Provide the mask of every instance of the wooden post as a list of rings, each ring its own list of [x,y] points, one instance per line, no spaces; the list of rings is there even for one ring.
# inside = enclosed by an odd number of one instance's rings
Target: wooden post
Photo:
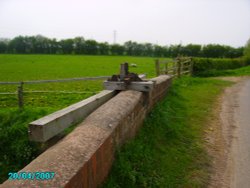
[[[155,62],[156,76],[159,76],[160,74],[160,63],[158,58]]]
[[[168,61],[166,61],[165,64],[165,74],[168,74]]]
[[[176,72],[176,60],[173,60],[173,76],[175,76]]]
[[[193,74],[193,62],[191,58],[190,59],[190,68],[189,66],[190,70],[189,69],[190,73],[191,77]]]
[[[23,82],[20,82],[20,86],[19,84],[17,91],[18,97],[18,105],[21,110],[23,107]]]
[[[124,62],[126,63],[120,65],[120,79],[123,80],[124,80],[125,77],[128,73],[128,63]]]
[[[180,74],[181,74],[181,76],[184,71],[184,65],[183,60],[181,61],[180,59],[180,64],[181,68],[179,69],[181,69]]]
[[[177,59],[177,75],[179,79],[181,75],[181,63],[179,59]]]

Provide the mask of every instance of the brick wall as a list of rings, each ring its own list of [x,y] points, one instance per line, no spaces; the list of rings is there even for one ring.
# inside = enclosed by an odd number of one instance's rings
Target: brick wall
[[[148,93],[144,93],[135,91],[125,91],[121,92],[113,98],[104,104],[91,114],[73,131],[58,143],[47,150],[35,159],[23,169],[19,172],[43,172],[50,171],[55,172],[55,177],[51,180],[45,180],[41,181],[35,180],[20,180],[12,181],[8,180],[1,185],[4,187],[48,187],[53,188],[64,187],[68,188],[89,187],[96,187],[102,183],[108,175],[110,169],[114,160],[114,156],[116,148],[121,146],[126,141],[134,137],[142,124],[145,117],[155,104],[165,96],[171,83],[171,78],[167,75],[151,79],[155,81],[155,86],[152,92]]]

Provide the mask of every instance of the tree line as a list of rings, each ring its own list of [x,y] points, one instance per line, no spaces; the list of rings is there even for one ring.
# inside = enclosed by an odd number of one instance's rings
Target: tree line
[[[94,40],[86,40],[82,37],[76,37],[72,39],[64,39],[60,40],[52,39],[45,37],[41,35],[35,36],[18,36],[12,39],[0,39],[0,53],[21,54],[76,54],[99,55],[119,55],[138,56],[161,57],[175,57],[179,55],[188,56],[199,57],[224,58],[234,58],[241,57],[243,54],[244,47],[235,48],[230,46],[215,44],[202,45],[196,44],[181,45],[181,44],[174,45],[164,46],[148,43],[139,43],[132,41],[126,41],[123,45],[117,44],[110,44],[106,42],[98,42]]]

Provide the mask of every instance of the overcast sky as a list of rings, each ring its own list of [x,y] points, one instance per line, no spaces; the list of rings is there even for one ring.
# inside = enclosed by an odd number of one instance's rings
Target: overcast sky
[[[243,46],[250,37],[250,0],[0,0],[0,38],[12,38],[19,35],[34,35],[41,34],[48,37],[60,39],[65,38],[72,38],[78,36],[82,36],[87,39],[94,39],[100,42],[105,41],[112,43],[114,39],[114,29],[117,33],[117,42],[121,44],[126,41],[131,40],[139,42],[149,42],[163,45],[176,44],[180,43],[184,44],[193,43],[203,44],[214,43],[230,45],[236,47]]]

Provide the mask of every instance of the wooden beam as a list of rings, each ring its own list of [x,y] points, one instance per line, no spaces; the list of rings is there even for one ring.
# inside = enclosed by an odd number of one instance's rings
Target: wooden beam
[[[30,123],[29,126],[29,138],[30,140],[40,142],[44,142],[48,140],[61,132],[68,127],[72,125],[81,121],[96,109],[103,104],[113,97],[116,93],[116,91],[112,91],[104,90],[98,94],[86,99],[79,102],[63,109],[46,116]]]
[[[133,90],[145,92],[148,92],[153,89],[154,84],[155,83],[151,81],[143,82],[131,82],[131,83],[127,85],[123,82],[116,82],[108,81],[104,81],[104,85],[105,89],[110,90]]]

